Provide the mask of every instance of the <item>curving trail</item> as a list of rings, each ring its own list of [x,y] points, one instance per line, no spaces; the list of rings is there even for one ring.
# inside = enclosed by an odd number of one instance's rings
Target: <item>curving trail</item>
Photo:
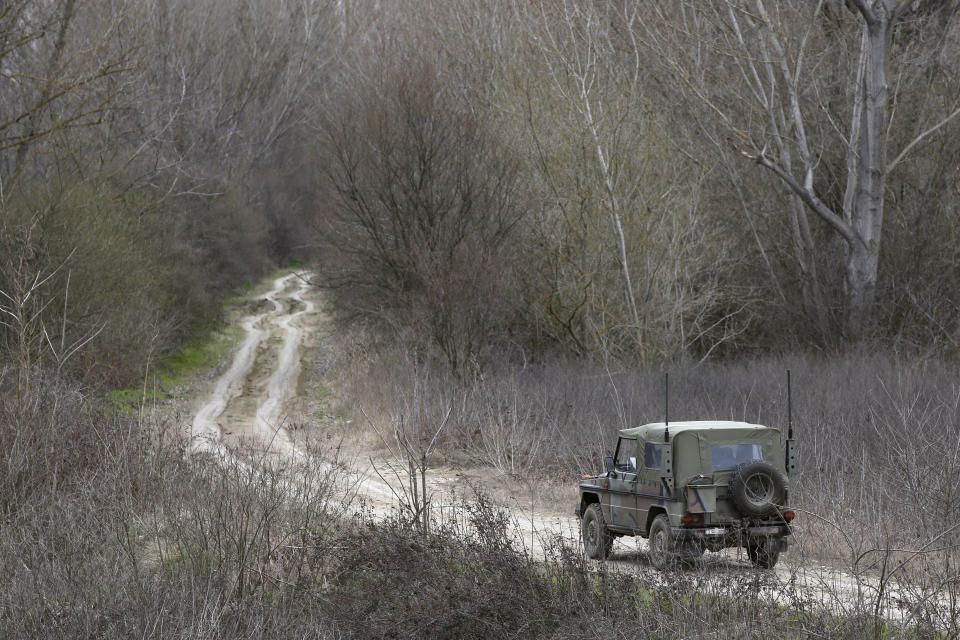
[[[285,405],[295,397],[301,370],[301,345],[303,338],[303,331],[295,325],[296,321],[303,316],[314,312],[315,306],[312,301],[303,299],[309,288],[307,281],[301,278],[299,288],[288,298],[302,305],[302,310],[283,315],[278,324],[279,329],[283,334],[283,341],[276,367],[267,384],[266,395],[256,412],[256,424],[259,435],[267,440],[278,452],[290,455],[304,455],[296,447],[283,426]],[[282,312],[282,306],[277,299],[273,299],[276,314]],[[282,283],[284,279],[279,279],[276,284]]]
[[[234,459],[224,440],[224,435],[237,433],[238,425],[232,423],[225,427],[228,420],[238,422],[240,436],[250,437],[269,452],[291,455],[300,455],[284,427],[286,403],[295,395],[301,370],[300,358],[304,333],[295,323],[315,310],[314,302],[304,299],[310,287],[300,274],[291,274],[274,280],[271,290],[256,300],[263,306],[272,306],[272,310],[247,316],[238,322],[246,334],[226,371],[216,379],[208,397],[195,414],[190,431],[190,451],[213,453],[223,458]],[[256,393],[257,379],[266,371],[273,371],[263,393]],[[244,415],[251,402],[255,408],[253,415]],[[231,406],[239,416],[226,416]],[[274,345],[278,340],[281,344],[278,354]],[[244,427],[251,423],[256,426],[252,431]],[[271,360],[278,355],[276,365]],[[290,308],[301,309],[291,313]]]
[[[292,421],[291,406],[298,399],[305,341],[309,338],[317,315],[307,275],[294,273],[275,279],[269,291],[251,302],[254,312],[238,321],[246,334],[225,371],[215,379],[207,397],[197,410],[190,427],[189,453],[206,453],[249,468],[236,452],[251,445],[260,453],[281,459],[309,459],[309,454],[297,446],[288,429]],[[803,548],[797,548],[771,573],[764,590],[773,600],[782,600],[797,587],[812,598],[831,603],[841,610],[850,609],[876,589],[875,579],[860,577],[804,560]],[[539,509],[536,504],[517,502],[516,497],[524,492],[512,478],[499,478],[491,468],[477,471],[484,479],[500,485],[505,502],[515,501],[511,510],[515,539],[535,557],[542,556],[557,538],[575,548],[579,546],[579,523],[568,510],[558,514],[555,504]],[[371,514],[379,517],[395,512],[403,494],[404,469],[395,461],[381,459],[375,462],[358,454],[348,479],[354,495],[362,499]],[[465,479],[452,470],[430,470],[427,474],[434,518],[458,517],[453,495],[464,495]],[[646,540],[624,538],[614,546],[614,553],[606,564],[608,569],[638,573],[655,573],[647,560]],[[751,570],[749,561],[736,552],[708,553],[699,568],[719,580]],[[892,587],[881,603],[881,611],[890,619],[907,619],[910,614],[898,606],[897,589]],[[322,471],[326,463],[316,461]]]
[[[213,453],[223,457],[231,457],[222,442],[222,431],[219,421],[230,400],[237,397],[242,393],[243,385],[253,368],[258,349],[265,338],[265,330],[258,328],[267,314],[258,314],[243,319],[240,324],[247,334],[233,358],[231,365],[216,381],[209,398],[197,412],[191,425],[189,451],[194,452],[204,452]],[[283,289],[283,279],[278,279],[264,298],[272,300]]]

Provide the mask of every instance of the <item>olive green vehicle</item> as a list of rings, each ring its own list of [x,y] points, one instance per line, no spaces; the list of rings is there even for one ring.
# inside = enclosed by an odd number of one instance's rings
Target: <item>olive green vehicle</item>
[[[580,502],[577,508],[586,555],[597,560],[608,557],[615,537],[638,535],[649,539],[649,557],[654,566],[661,569],[678,559],[698,559],[705,550],[716,551],[730,547],[745,547],[752,562],[762,568],[772,568],[791,537],[794,512],[788,509],[788,479],[795,471],[795,454],[792,439],[782,440],[779,429],[741,422],[702,421],[657,423],[621,430],[614,455],[605,459],[606,472],[598,476],[584,476],[580,484]]]

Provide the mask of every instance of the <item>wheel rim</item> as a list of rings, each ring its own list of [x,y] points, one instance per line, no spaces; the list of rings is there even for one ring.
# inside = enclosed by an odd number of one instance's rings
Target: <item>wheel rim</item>
[[[763,506],[773,502],[775,490],[773,479],[769,475],[762,473],[754,473],[744,483],[744,492],[748,501],[757,506]]]
[[[665,540],[666,536],[664,531],[658,530],[655,535],[652,546],[655,557],[660,558],[664,556],[666,549],[666,544]]]
[[[598,525],[595,519],[590,518],[586,526],[586,534],[587,546],[594,549],[597,545],[599,537]]]

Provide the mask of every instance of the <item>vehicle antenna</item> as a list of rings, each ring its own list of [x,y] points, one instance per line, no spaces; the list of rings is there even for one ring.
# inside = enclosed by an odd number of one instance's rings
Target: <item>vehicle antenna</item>
[[[670,439],[669,428],[669,374],[667,371],[665,374],[665,424],[664,439],[665,443],[669,443]]]
[[[791,373],[790,369],[787,369],[787,373],[788,417],[788,432],[787,436],[788,440],[793,438],[792,409],[791,379]]]

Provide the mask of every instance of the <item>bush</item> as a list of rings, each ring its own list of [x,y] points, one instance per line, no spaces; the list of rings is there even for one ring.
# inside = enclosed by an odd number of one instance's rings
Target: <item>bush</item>
[[[185,442],[170,425],[151,424],[142,428],[133,418],[99,412],[75,389],[36,373],[30,380],[29,393],[17,395],[16,377],[8,370],[0,374],[0,581],[0,629],[4,638],[149,637],[332,637],[331,627],[305,595],[320,589],[326,554],[342,522],[344,505],[339,499],[341,468],[334,457],[313,449],[310,461],[274,469],[253,459],[228,464],[207,458],[185,459]]]
[[[325,125],[331,207],[318,213],[316,235],[321,266],[318,277],[342,319],[363,322],[417,349],[425,359],[437,354],[456,376],[468,375],[500,353],[496,346],[507,344],[516,326],[519,297],[508,275],[513,260],[518,259],[510,240],[525,211],[517,197],[513,161],[486,132],[483,112],[463,101],[437,68],[421,56],[400,54],[395,72],[359,88],[351,84]]]

